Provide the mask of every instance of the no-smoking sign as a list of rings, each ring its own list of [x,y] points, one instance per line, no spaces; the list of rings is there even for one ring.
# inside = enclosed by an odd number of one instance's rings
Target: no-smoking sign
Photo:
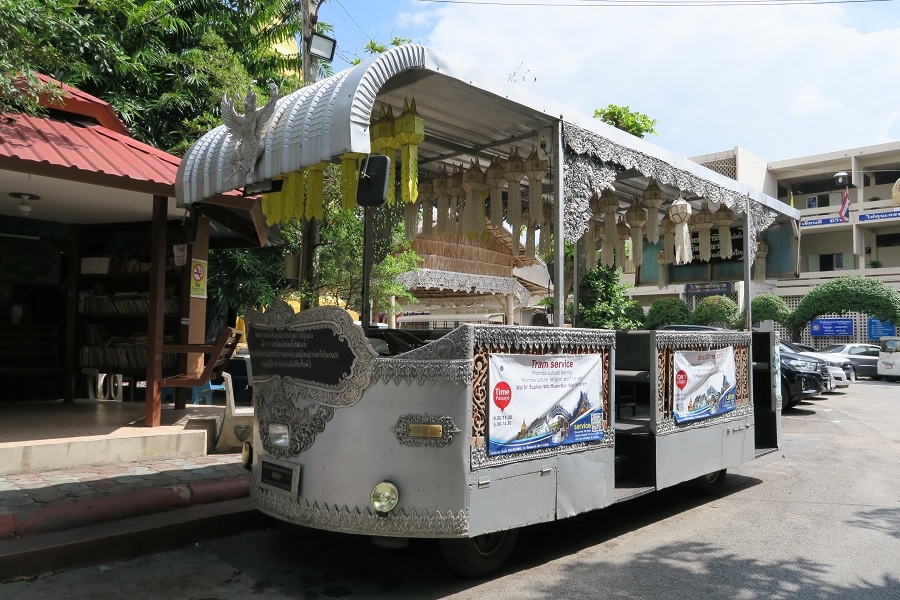
[[[207,298],[207,260],[193,259],[191,265],[190,297],[194,298]]]

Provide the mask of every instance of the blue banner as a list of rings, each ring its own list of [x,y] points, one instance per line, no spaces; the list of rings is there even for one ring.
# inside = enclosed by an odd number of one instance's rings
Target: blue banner
[[[815,226],[848,223],[849,221],[844,220],[839,217],[832,217],[828,218],[812,219],[805,220],[801,220],[800,227]]]
[[[883,322],[877,319],[869,318],[868,321],[868,339],[876,341],[885,336],[893,336],[897,335],[896,328],[891,322]]]
[[[900,210],[894,210],[878,213],[863,213],[858,215],[859,221],[880,220],[900,218]]]
[[[814,319],[810,324],[810,336],[854,336],[854,328],[853,319],[845,318],[822,318]]]

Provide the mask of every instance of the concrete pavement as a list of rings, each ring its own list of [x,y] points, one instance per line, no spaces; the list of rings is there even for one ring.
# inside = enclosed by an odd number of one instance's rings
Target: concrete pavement
[[[4,581],[106,560],[126,558],[157,546],[161,549],[210,535],[218,535],[258,521],[261,517],[249,501],[250,474],[241,466],[239,454],[215,454],[197,457],[157,460],[3,476],[0,480],[0,580]]]

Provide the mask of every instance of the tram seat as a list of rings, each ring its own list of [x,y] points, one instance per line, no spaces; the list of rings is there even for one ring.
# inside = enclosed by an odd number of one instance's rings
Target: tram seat
[[[242,446],[245,441],[251,437],[254,417],[254,407],[237,407],[235,403],[231,375],[227,372],[222,372],[223,386],[225,390],[225,409],[222,426],[216,441],[216,450],[226,452]]]

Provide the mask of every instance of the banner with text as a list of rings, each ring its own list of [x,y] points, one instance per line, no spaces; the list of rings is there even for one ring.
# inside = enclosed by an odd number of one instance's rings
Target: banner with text
[[[733,346],[722,349],[707,351],[676,351],[674,357],[674,417],[677,423],[682,423],[706,418],[734,410],[736,406],[736,372]]]
[[[602,440],[604,434],[604,420],[601,385],[602,369],[601,355],[531,355],[491,354],[489,366],[488,431],[488,455],[501,455],[582,442]]]

